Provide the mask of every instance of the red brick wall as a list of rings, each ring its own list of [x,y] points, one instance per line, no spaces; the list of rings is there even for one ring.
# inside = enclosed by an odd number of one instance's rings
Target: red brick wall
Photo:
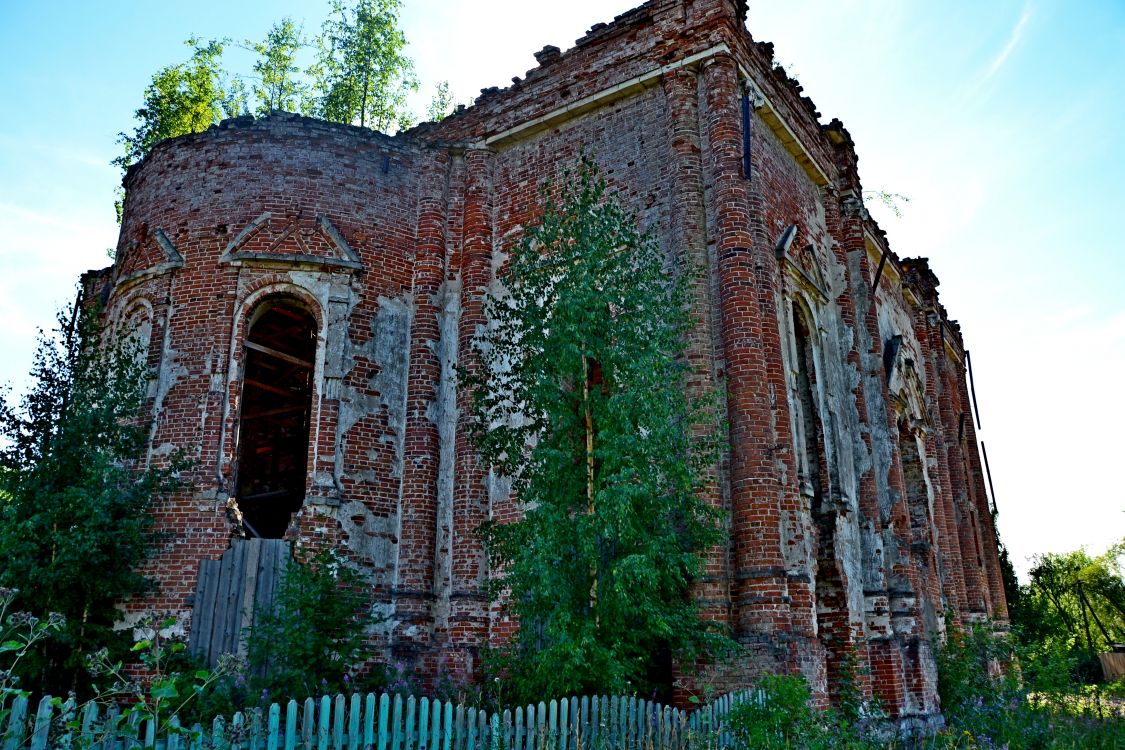
[[[187,616],[198,560],[221,555],[232,532],[224,511],[234,472],[243,340],[254,305],[276,293],[298,298],[320,322],[306,502],[290,535],[299,549],[338,547],[367,575],[390,620],[372,635],[378,658],[402,657],[422,670],[474,671],[480,646],[509,639],[517,624],[481,593],[488,569],[476,530],[481,521],[518,519],[518,499],[480,463],[467,436],[468,394],[455,388],[454,366],[475,369],[471,343],[485,321],[482,301],[509,249],[537,216],[541,183],[558,180],[586,152],[676,264],[693,269],[692,389],[721,391],[730,434],[705,497],[726,512],[727,541],[706,553],[706,576],[694,586],[703,616],[727,624],[746,655],[705,675],[717,689],[747,684],[761,671],[801,672],[827,704],[854,653],[862,688],[904,719],[933,717],[938,710],[930,636],[940,635],[942,618],[1005,617],[991,522],[968,412],[960,335],[936,300],[936,280],[923,261],[902,261],[891,251],[877,291],[870,289],[886,239],[862,209],[854,148],[842,125],[822,126],[797,85],[773,68],[771,46],[754,43],[741,25],[745,9],[727,0],[655,0],[584,36],[568,53],[541,53],[541,65],[508,89],[486,92],[469,111],[394,137],[288,115],[239,120],[161,145],[130,175],[111,308],[121,312],[143,297],[151,310],[155,462],[183,449],[195,460],[185,489],[156,510],[169,539],[149,567],[161,590],[132,611],[171,610]],[[793,303],[808,313],[816,435],[797,439]],[[799,453],[812,444],[822,464],[818,496],[801,487]],[[904,342],[889,381],[882,364],[885,340],[898,334]],[[742,99],[749,75],[755,107],[744,135]],[[774,245],[791,224],[798,229],[789,250],[779,257]],[[328,225],[364,266],[348,266]],[[743,174],[743,147],[748,134],[753,154],[750,174]],[[183,259],[171,257],[156,231],[161,230]]]

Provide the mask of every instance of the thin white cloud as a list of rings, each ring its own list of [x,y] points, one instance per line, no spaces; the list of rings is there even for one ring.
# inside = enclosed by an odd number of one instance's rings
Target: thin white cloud
[[[14,155],[25,156],[30,152],[61,162],[73,162],[97,171],[112,172],[118,169],[104,155],[80,150],[69,145],[40,141],[12,134],[0,132],[0,150],[7,151]]]
[[[86,236],[103,228],[99,224],[76,222],[60,216],[56,213],[39,211],[14,203],[0,202],[0,226],[10,221],[14,221],[24,224],[32,224],[37,226],[62,230],[78,236]]]
[[[1027,27],[1027,21],[1032,20],[1032,7],[1029,3],[1025,3],[1023,12],[1019,13],[1019,19],[1016,23],[1016,27],[1011,29],[1011,33],[1008,37],[1008,44],[1004,45],[999,54],[992,61],[984,75],[984,81],[988,81],[992,76],[996,75],[1019,45],[1020,40],[1024,38],[1024,31]]]
[[[1033,14],[1033,9],[1030,3],[1025,3],[1019,19],[1010,34],[1007,42],[1003,48],[992,61],[979,81],[978,86],[984,84],[999,72],[1019,45],[1029,22]]]

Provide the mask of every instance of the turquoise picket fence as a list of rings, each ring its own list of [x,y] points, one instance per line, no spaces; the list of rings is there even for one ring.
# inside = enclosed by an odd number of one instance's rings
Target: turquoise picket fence
[[[117,750],[152,748],[159,750],[191,750],[209,748],[237,750],[466,750],[687,750],[729,747],[732,740],[726,719],[733,706],[758,694],[745,691],[725,695],[690,712],[633,697],[573,697],[491,713],[468,706],[402,695],[338,695],[271,705],[268,709],[215,718],[210,726],[181,727],[175,717],[158,723],[135,712],[121,713],[114,708],[103,714],[93,703],[78,707],[44,697],[33,716],[26,696],[18,696],[1,706],[0,716],[7,714],[0,747],[4,750],[46,750],[50,748]]]

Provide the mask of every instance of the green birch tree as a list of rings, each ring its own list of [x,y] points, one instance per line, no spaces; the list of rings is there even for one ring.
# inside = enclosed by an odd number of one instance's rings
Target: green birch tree
[[[247,47],[259,55],[253,67],[258,82],[251,88],[256,100],[255,114],[264,116],[275,110],[296,111],[308,94],[308,87],[302,79],[302,72],[296,61],[297,52],[304,44],[303,30],[287,17],[273,25],[262,42],[246,41]]]
[[[567,175],[555,191],[545,191],[543,216],[512,252],[503,277],[505,293],[486,300],[490,326],[478,343],[482,376],[468,379],[474,387],[476,440],[485,462],[511,479],[525,514],[517,523],[485,525],[483,533],[496,577],[493,592],[523,624],[505,666],[519,700],[567,694],[647,692],[652,686],[654,656],[671,652],[685,662],[727,641],[701,623],[688,586],[701,573],[701,552],[717,538],[715,514],[697,494],[714,453],[714,438],[694,439],[692,426],[717,422],[709,403],[688,398],[683,350],[689,325],[684,282],[667,268],[665,256],[651,235],[643,234],[587,158],[576,173]]]
[[[450,90],[449,82],[445,79],[436,83],[435,92],[427,108],[426,115],[427,120],[431,122],[439,122],[449,115],[454,106],[454,98]]]
[[[221,60],[226,42],[218,40],[204,41],[193,36],[184,43],[193,51],[187,62],[164,67],[155,74],[145,91],[143,105],[135,111],[136,126],[131,133],[120,132],[118,141],[124,146],[124,153],[112,162],[125,170],[140,160],[157,144],[166,139],[191,133],[201,132],[225,118],[243,114],[246,108],[245,91],[240,82],[232,79],[223,71]]]
[[[309,72],[318,95],[308,108],[307,113],[332,121],[380,130],[405,129],[414,123],[407,107],[406,96],[418,88],[411,59],[404,54],[407,39],[398,27],[401,0],[359,0],[351,7],[338,0],[334,0],[329,18],[324,22],[317,44],[319,51],[318,59]]]

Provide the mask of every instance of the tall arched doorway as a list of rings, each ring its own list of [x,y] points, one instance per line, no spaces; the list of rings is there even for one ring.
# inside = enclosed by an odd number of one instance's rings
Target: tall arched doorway
[[[302,505],[305,494],[317,332],[316,321],[303,305],[290,298],[269,299],[254,311],[244,343],[245,361],[237,450],[236,500],[249,536],[281,538],[289,526],[292,516]]]

